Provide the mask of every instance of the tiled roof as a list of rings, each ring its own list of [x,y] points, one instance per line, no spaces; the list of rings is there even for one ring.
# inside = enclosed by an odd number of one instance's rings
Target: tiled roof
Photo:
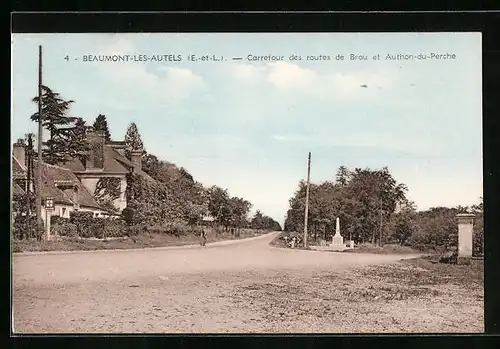
[[[12,157],[12,174],[14,179],[21,178],[25,178],[26,176],[26,170],[25,166],[21,165],[17,159],[13,156]]]
[[[14,195],[24,195],[25,192],[17,183],[13,182],[12,193]]]
[[[46,164],[44,163],[42,167],[42,195],[46,197],[53,197],[56,203],[71,205],[73,205],[73,189],[67,187],[75,185],[78,189],[78,202],[80,206],[98,209],[103,209],[95,200],[92,195],[81,183],[71,170],[58,166]],[[13,193],[21,189],[17,184],[13,184]],[[34,161],[34,173],[37,173],[37,161]],[[23,172],[18,172],[19,176],[26,171],[21,168],[17,168]],[[18,163],[16,159],[13,157],[12,164]]]
[[[133,168],[133,164],[129,160],[110,145],[104,145],[104,164],[103,173],[112,174],[125,174],[129,172]],[[72,161],[68,162],[63,165],[64,167],[68,168],[74,172],[85,172],[85,167],[79,159],[73,159]]]
[[[107,174],[126,174],[132,171],[134,167],[133,163],[126,157],[118,152],[111,144],[106,144],[104,147],[104,167],[103,171],[98,173]],[[65,167],[76,173],[85,172],[85,168],[81,161],[77,159],[73,159],[73,160],[63,165]],[[151,182],[155,180],[145,172],[141,170],[135,172],[140,175]]]
[[[64,204],[73,205],[73,189],[66,186],[71,185],[75,185],[78,189],[78,205],[93,208],[102,209],[100,205],[95,200],[92,195],[81,183],[71,170],[59,166],[44,164],[42,168],[43,191],[43,195],[54,197],[56,203],[60,203]],[[35,161],[34,167],[36,172],[37,162]],[[57,187],[61,185],[65,185],[65,187]]]

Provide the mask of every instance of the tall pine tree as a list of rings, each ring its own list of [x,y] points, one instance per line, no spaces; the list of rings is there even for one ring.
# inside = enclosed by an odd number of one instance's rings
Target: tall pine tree
[[[106,118],[106,116],[102,114],[99,114],[96,119],[93,125],[94,130],[98,131],[102,131],[104,133],[106,142],[111,140],[111,138]]]
[[[135,123],[131,123],[128,127],[128,128],[125,135],[126,152],[126,156],[130,159],[130,155],[131,151],[144,151],[144,148],[142,140]]]

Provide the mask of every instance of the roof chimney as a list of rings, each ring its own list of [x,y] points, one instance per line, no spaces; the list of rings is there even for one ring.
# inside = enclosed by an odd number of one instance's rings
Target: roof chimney
[[[142,157],[143,151],[141,150],[132,150],[130,153],[130,159],[134,167],[134,169],[135,171],[143,169],[142,168]]]
[[[91,169],[102,170],[104,167],[104,149],[105,139],[104,132],[91,130],[89,129],[87,132],[87,138],[90,144],[90,153],[88,158],[86,162],[86,169]]]
[[[18,139],[16,143],[13,144],[13,155],[20,164],[24,167],[26,166],[26,162],[25,149],[26,145],[23,139]]]

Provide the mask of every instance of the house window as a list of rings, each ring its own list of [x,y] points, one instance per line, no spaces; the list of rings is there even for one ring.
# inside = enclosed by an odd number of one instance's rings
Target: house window
[[[66,215],[66,208],[63,207],[62,210],[62,215],[60,216],[65,217]]]

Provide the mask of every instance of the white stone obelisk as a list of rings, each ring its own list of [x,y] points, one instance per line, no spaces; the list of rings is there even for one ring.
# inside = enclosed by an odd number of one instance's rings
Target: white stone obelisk
[[[343,243],[343,238],[340,233],[340,221],[338,216],[336,219],[336,228],[335,233],[332,239],[332,247],[336,250],[343,250],[345,247]]]

